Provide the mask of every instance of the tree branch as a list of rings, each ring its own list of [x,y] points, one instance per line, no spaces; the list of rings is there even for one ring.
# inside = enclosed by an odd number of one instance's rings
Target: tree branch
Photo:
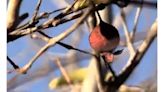
[[[21,68],[19,72],[22,73],[26,73],[30,68],[38,57],[44,53],[47,49],[55,45],[57,41],[58,42],[62,40],[72,33],[87,17],[91,12],[92,10],[93,12],[93,8],[89,8],[87,12],[84,13],[78,21],[67,30],[56,37],[51,38],[48,43],[39,50],[36,54],[29,62],[30,63],[28,63],[22,68]]]
[[[150,31],[149,31],[147,36],[137,51],[132,59],[130,59],[131,63],[125,70],[120,73],[116,81],[117,85],[117,87],[118,87],[128,79],[128,78],[135,68],[140,62],[145,53],[148,49],[151,44],[156,37],[157,35],[157,21],[155,22],[154,23],[151,28]]]
[[[131,38],[130,36],[131,40],[132,44],[134,41],[136,31],[139,19],[140,14],[142,9],[142,4],[139,8],[138,6],[136,13],[134,21],[134,25],[133,30],[131,34]],[[144,0],[142,0],[142,1],[143,1]]]
[[[121,15],[123,26],[126,39],[127,46],[130,52],[130,55],[134,55],[135,51],[135,49],[131,41],[130,36],[127,25],[125,21],[127,21],[125,19],[125,15],[122,9],[121,11]]]
[[[73,90],[73,84],[72,86],[73,83],[70,78],[67,72],[64,68],[61,63],[60,58],[57,58],[56,60],[56,64],[57,64],[62,74],[66,81]]]
[[[7,19],[7,31],[10,32],[16,28],[18,24],[19,20],[19,13],[20,7],[22,0],[10,0],[8,6]]]
[[[35,20],[36,19],[41,5],[42,1],[43,0],[38,0],[37,6],[36,7],[32,18],[29,24],[33,24]]]

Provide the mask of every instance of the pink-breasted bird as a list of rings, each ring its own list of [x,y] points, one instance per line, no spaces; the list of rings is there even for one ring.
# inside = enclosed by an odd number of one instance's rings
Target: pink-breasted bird
[[[102,21],[100,21],[100,24],[95,27],[90,34],[89,39],[90,44],[93,49],[97,52],[104,56],[105,56],[105,58],[108,62],[112,62],[113,60],[113,55],[112,53],[114,49],[118,46],[120,39],[119,33],[118,32],[116,28],[111,25],[106,23]]]
[[[100,20],[99,26],[98,24],[95,28],[94,28],[90,34],[89,39],[90,44],[93,49],[97,52],[104,57],[106,58],[104,59],[108,62],[112,62],[113,61],[113,57],[115,57],[112,55],[117,55],[121,53],[123,51],[121,50],[114,52],[115,48],[119,45],[120,39],[119,33],[117,29],[113,26],[109,24],[104,22],[101,18],[98,12],[97,10],[97,12],[98,16]]]

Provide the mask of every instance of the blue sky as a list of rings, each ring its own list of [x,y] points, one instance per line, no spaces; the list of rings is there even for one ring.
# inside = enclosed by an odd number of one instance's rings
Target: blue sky
[[[28,62],[32,57],[39,49],[37,48],[42,46],[45,44],[41,41],[35,40],[31,40],[29,36],[26,36],[8,44],[7,47],[8,51],[8,55],[16,62],[21,66],[22,66]],[[23,85],[18,88],[19,90],[21,89],[25,91],[26,92],[51,92],[48,87],[48,84],[53,77],[61,75],[59,71],[54,71],[53,73],[48,76],[45,77]],[[151,71],[147,71],[151,69],[151,67],[156,67],[153,65],[157,64],[154,62],[150,64],[149,65],[149,61],[154,60],[156,61],[157,57],[157,41],[154,41],[150,49],[144,57],[143,60],[144,62],[140,65],[138,66],[140,67],[138,71],[141,71],[140,74],[146,74],[144,73],[150,74]],[[148,30],[148,29],[155,20],[157,16],[157,11],[154,9],[150,9],[144,8],[141,13],[141,14],[138,27],[137,26],[137,31]],[[32,15],[37,2],[37,0],[24,0],[21,7],[21,14],[26,12],[30,12],[30,16],[29,17],[26,21],[30,18],[31,18]],[[68,28],[72,25],[74,21],[67,23],[57,27],[46,30],[49,35],[54,36],[62,32]],[[56,7],[52,0],[43,0],[43,2],[40,9],[40,12],[47,11],[51,11],[56,9],[59,7]],[[79,46],[78,44],[78,48],[85,49],[90,49],[90,46],[88,40],[89,33],[86,31],[85,31],[81,42]],[[57,45],[48,50],[48,51],[56,53],[67,53],[65,52],[69,51],[64,48]],[[44,61],[46,57],[44,57],[44,54],[43,54],[32,67],[31,71],[37,69]],[[129,30],[132,30],[135,11],[134,12],[130,14],[127,18],[128,23],[129,27]],[[145,78],[138,78],[138,82],[132,75],[132,81],[128,81],[129,84],[135,84]],[[113,5],[112,4],[115,18],[117,12],[119,12],[119,8],[117,6]],[[88,64],[87,60],[85,60],[81,63],[81,66],[85,66]],[[70,44],[71,44],[69,40],[71,37],[70,35],[69,38],[65,39],[63,42]],[[15,74],[9,74],[8,76],[8,80],[9,79]],[[120,28],[119,31],[122,35],[123,31],[122,28]],[[84,29],[87,30],[86,26],[83,26]],[[12,68],[11,67],[8,63],[8,68]],[[57,14],[56,12],[53,16]],[[146,68],[142,68],[145,67],[146,65]]]

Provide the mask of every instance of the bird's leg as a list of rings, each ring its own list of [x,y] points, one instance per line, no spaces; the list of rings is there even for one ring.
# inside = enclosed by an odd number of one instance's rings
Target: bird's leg
[[[120,55],[123,51],[123,49],[119,50],[114,51],[116,50],[114,48],[113,50],[106,52],[102,52],[101,55],[104,61],[106,68],[110,70],[113,76],[111,79],[111,80],[115,80],[117,76],[116,75],[110,64],[113,62],[114,56],[115,55]]]
[[[117,76],[116,75],[110,64],[111,62],[106,61],[106,56],[104,55],[102,55],[103,60],[105,64],[106,68],[110,70],[113,76],[112,80],[115,80]]]
[[[114,58],[114,54],[110,52],[105,52],[101,53],[102,57],[103,55],[105,60],[107,63],[112,63]]]

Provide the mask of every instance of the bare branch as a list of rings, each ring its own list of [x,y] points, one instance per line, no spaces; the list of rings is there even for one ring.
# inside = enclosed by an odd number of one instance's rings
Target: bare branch
[[[93,9],[94,8],[89,8],[87,12],[85,12],[79,20],[67,30],[56,37],[51,38],[48,43],[39,50],[36,54],[29,62],[30,63],[28,63],[22,68],[21,68],[19,72],[21,73],[25,73],[29,70],[27,69],[31,69],[30,68],[37,58],[41,55],[49,48],[52,46],[53,46],[57,43],[55,42],[58,42],[64,39],[65,38],[75,30],[86,18],[91,12]]]
[[[39,67],[37,69],[33,70],[33,72],[25,74],[27,75],[25,76],[23,76],[19,74],[16,74],[15,76],[8,80],[7,85],[8,83],[8,88],[6,89],[11,90],[12,90],[20,86],[25,85],[25,84],[41,78],[43,78],[50,75],[51,74],[55,71],[59,69],[58,68],[57,66],[50,66],[49,62],[53,64],[54,62],[54,58],[60,57],[63,66],[66,67],[70,64],[71,64],[74,62],[66,62],[64,61],[70,60],[75,57],[77,58],[76,60],[78,61],[74,63],[78,63],[79,63],[79,62],[90,58],[90,56],[85,54],[79,53],[81,52],[73,53],[71,52],[73,51],[70,51],[68,52],[64,55],[59,55],[58,53],[54,55],[51,56],[49,53],[44,54],[46,55],[44,56],[49,58],[45,58],[47,59],[43,61],[47,63],[44,63]],[[36,73],[33,73],[34,71]]]
[[[73,84],[67,72],[64,68],[61,63],[60,58],[57,58],[56,60],[56,64],[57,64],[62,74],[69,85],[73,90],[73,85],[71,84]]]
[[[143,1],[131,0],[130,3],[131,4],[140,6],[141,5],[144,7],[152,8],[156,9],[157,7],[157,2],[147,1]]]
[[[37,6],[36,7],[32,18],[30,22],[30,24],[34,24],[33,23],[35,20],[38,14],[40,6],[41,6],[42,0],[38,0]]]
[[[130,59],[131,63],[125,70],[121,72],[117,80],[116,79],[117,85],[118,87],[128,79],[128,78],[135,68],[140,62],[145,53],[155,38],[156,38],[157,34],[157,20],[152,26],[147,36],[137,51],[132,59]]]
[[[8,6],[7,19],[7,28],[8,32],[10,32],[16,28],[18,24],[19,20],[19,13],[20,7],[22,0],[10,0]]]
[[[136,13],[134,21],[134,25],[133,30],[131,34],[131,38],[130,36],[131,40],[132,44],[134,41],[135,36],[134,38],[136,31],[136,30],[138,23],[140,14],[142,9],[142,4],[139,8],[138,6]],[[142,0],[142,1],[143,1],[144,0]]]
[[[15,70],[20,68],[18,67],[20,66],[16,65],[7,55],[7,59],[11,65],[12,65]]]
[[[33,23],[39,21],[39,20],[47,18],[52,14],[60,11],[66,9],[66,7],[62,8],[59,9],[55,10],[54,10],[50,12],[44,12],[39,15],[35,18],[35,22],[34,20]],[[22,26],[16,27],[18,28],[14,31],[18,30],[22,30],[27,28],[30,27],[30,22],[32,21],[28,21],[27,23],[20,25]]]
[[[82,12],[78,13],[70,17],[62,19],[55,20],[51,21],[53,20],[46,21],[48,22],[42,24],[42,25],[36,27],[28,28],[24,30],[16,30],[8,34],[8,42],[13,41],[25,35],[29,34],[33,32],[39,31],[47,28],[54,27],[58,26],[59,25],[70,21],[80,17],[82,14]],[[25,26],[25,27],[29,27],[27,26],[29,25]]]
[[[49,19],[45,22],[36,26],[35,25],[40,22],[39,21],[39,20],[44,18],[48,18],[50,14],[54,13],[54,11],[50,12],[49,13],[45,12],[38,16],[39,8],[41,4],[42,0],[38,0],[38,2],[32,18],[26,24],[19,27],[17,27],[19,23],[18,21],[15,28],[10,31],[8,31],[8,42],[13,41],[24,36],[34,32],[39,32],[42,36],[34,34],[32,34],[33,38],[43,39],[46,43],[31,59],[31,60],[20,69],[17,71],[20,73],[26,73],[32,66],[38,58],[50,48],[55,45],[58,44],[66,48],[66,49],[70,49],[85,53],[86,54],[91,54],[87,56],[87,60],[90,55],[92,55],[95,60],[94,78],[93,78],[95,85],[97,86],[93,85],[98,92],[97,88],[101,92],[107,91],[106,90],[106,85],[104,82],[104,76],[101,64],[101,60],[99,55],[97,52],[96,55],[86,51],[81,50],[67,44],[61,42],[61,40],[65,39],[67,37],[78,27],[83,23],[88,16],[96,10],[98,10],[97,6],[99,6],[99,4],[94,8],[96,9],[90,8],[89,9],[89,10],[83,14],[82,12],[77,12],[72,9],[74,5],[78,0],[75,0],[73,5],[72,5],[62,9],[61,10],[65,9],[65,10],[61,12],[61,13],[49,20]],[[109,78],[110,83],[115,85],[109,85],[111,88],[114,87],[113,89],[117,89],[125,82],[138,64],[146,51],[157,34],[155,31],[151,31],[154,29],[157,30],[157,23],[155,22],[150,32],[147,37],[144,41],[140,48],[136,51],[135,50],[132,43],[134,38],[131,40],[132,37],[129,33],[128,29],[123,12],[122,13],[123,26],[126,37],[127,46],[129,50],[131,57],[129,60],[130,64],[129,66],[125,67],[125,71],[124,69],[119,76],[120,77],[116,77],[115,81],[111,81]],[[77,18],[79,18],[79,20],[68,29],[61,33],[57,36],[53,37],[49,37],[48,35],[42,33],[41,31],[48,28],[54,27]],[[32,75],[36,75],[37,76],[32,76],[31,78],[31,79],[26,78],[27,77],[31,76],[29,73],[25,78],[26,83],[28,80],[33,80],[32,78],[32,77],[35,78],[35,79],[41,76],[41,77],[45,76],[56,69],[58,68],[56,67],[55,67],[51,69],[46,67],[45,69],[49,69],[49,70],[42,71]],[[67,81],[71,86],[72,82],[63,66],[62,67],[63,63],[62,61],[62,65],[59,59],[57,59],[57,64],[59,67],[63,75]],[[83,60],[84,57],[74,52],[74,56],[67,55],[66,57],[65,53],[63,56],[65,56],[60,58],[62,59],[70,59],[76,61],[77,58],[81,60]],[[136,29],[136,28],[138,21],[137,21],[140,14],[141,9],[140,7],[137,11],[135,21],[134,31],[132,35],[132,36],[135,35]],[[19,73],[17,76],[13,78],[12,78],[17,85],[16,78],[19,76],[20,79]],[[10,82],[11,83],[13,87],[17,87],[13,82],[11,79]],[[77,15],[70,16],[72,17],[68,16],[67,15],[75,13]],[[11,64],[12,60],[11,59],[7,57],[7,58]],[[57,56],[52,57],[53,59],[59,56],[57,52]],[[144,5],[143,2],[138,4],[140,5]],[[19,83],[18,86],[21,84],[25,84],[23,83]],[[108,5],[104,4],[104,7]],[[44,70],[43,68],[39,68],[39,69],[43,69]],[[153,7],[157,4],[153,5]],[[19,14],[19,10],[18,13],[16,14]],[[35,23],[34,24],[34,25],[31,24]],[[133,3],[132,1],[131,4]],[[73,62],[76,63],[78,62]]]
[[[78,10],[72,11],[65,13],[61,13],[55,17],[51,19],[47,20],[47,21],[40,25],[35,27],[30,27],[30,29],[28,25],[25,25],[25,29],[26,28],[25,30],[23,26],[24,31],[23,29],[22,31],[22,28],[18,29],[19,30],[15,30],[12,32],[8,33],[7,38],[8,36],[8,42],[13,41],[23,36],[27,35],[31,33],[45,29],[57,26],[59,24],[61,24],[74,19],[79,18],[77,17],[72,17],[72,19],[68,20],[70,19],[67,19],[63,21],[62,18],[65,17],[65,16],[70,14],[81,10],[82,9]],[[102,5],[97,5],[99,6],[95,6],[97,7],[93,9],[92,12],[96,10],[101,10],[103,8]],[[106,6],[105,4],[104,6]],[[53,23],[55,24],[52,24]]]
[[[58,41],[60,42],[57,42],[55,43],[69,50],[73,50],[78,51],[82,53],[87,54],[92,56],[96,56],[94,54],[87,51],[82,50],[74,47],[65,43]],[[50,42],[48,41],[53,37],[51,37],[44,33],[40,31],[39,33],[43,36],[39,36],[35,34],[32,35],[32,38],[36,39],[40,39],[46,42]]]
[[[130,0],[114,0],[112,3],[116,4],[121,7],[127,7],[125,6],[132,4],[130,5],[137,6],[143,5],[145,7],[151,8],[155,8],[156,10],[157,6],[157,2],[149,1],[144,1]]]
[[[122,24],[123,22],[124,34],[125,32],[127,46],[129,50],[131,55],[134,55],[135,51],[135,49],[130,39],[130,36],[127,25],[125,21],[126,21],[125,18],[125,16],[123,10],[121,10]]]

